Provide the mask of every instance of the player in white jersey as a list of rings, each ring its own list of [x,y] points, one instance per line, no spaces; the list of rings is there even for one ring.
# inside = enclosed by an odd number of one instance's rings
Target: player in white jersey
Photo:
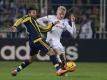
[[[64,30],[65,30],[69,31],[72,36],[73,36],[76,31],[75,24],[74,22],[71,22],[72,26],[70,26],[68,22],[69,20],[68,19],[64,19],[66,12],[66,8],[63,6],[59,6],[61,7],[58,7],[56,14],[57,15],[50,15],[43,17],[39,18],[37,21],[40,25],[45,26],[47,25],[43,22],[53,23],[58,22],[57,24],[56,24],[52,27],[51,32],[50,30],[47,34],[46,42],[47,41],[54,50],[56,52],[58,59],[59,62],[64,63],[65,63],[66,59],[65,58],[65,51],[63,46],[60,41],[61,35]],[[61,60],[59,56],[60,55],[62,56]]]

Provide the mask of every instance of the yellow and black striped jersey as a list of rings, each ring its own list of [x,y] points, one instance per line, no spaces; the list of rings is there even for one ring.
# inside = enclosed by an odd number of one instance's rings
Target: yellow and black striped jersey
[[[24,24],[26,29],[29,34],[29,39],[34,42],[36,42],[41,39],[42,39],[42,36],[40,30],[36,21],[33,17],[30,17],[27,15],[17,20],[14,24],[14,27],[15,25],[17,29],[22,22]]]
[[[14,24],[14,27],[15,25],[17,29],[21,23],[22,24],[23,23],[24,24],[26,29],[29,34],[29,39],[34,42],[36,42],[41,39],[42,39],[41,31],[43,33],[45,33],[51,30],[51,29],[53,25],[54,24],[48,24],[45,28],[40,26],[35,19],[36,18],[31,17],[27,15],[26,15],[23,17],[18,19]]]

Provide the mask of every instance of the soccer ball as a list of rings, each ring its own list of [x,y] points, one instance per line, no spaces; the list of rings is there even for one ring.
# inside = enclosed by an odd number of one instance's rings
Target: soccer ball
[[[76,63],[74,62],[67,62],[64,67],[68,72],[72,72],[76,70]]]

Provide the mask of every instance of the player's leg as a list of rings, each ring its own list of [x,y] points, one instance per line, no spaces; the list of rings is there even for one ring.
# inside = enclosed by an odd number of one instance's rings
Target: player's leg
[[[59,52],[58,48],[60,48],[56,45],[60,45],[58,43],[58,41],[54,40],[47,40],[48,44],[49,42],[50,47],[52,47],[57,57],[58,62],[61,63],[62,63],[62,62],[59,55],[58,56]]]
[[[57,75],[61,75],[67,72],[66,70],[62,70],[61,66],[60,66],[58,61],[57,58],[56,54],[55,53],[52,48],[49,48],[49,47],[46,42],[45,42],[41,40],[40,42],[43,47],[42,49],[46,49],[45,50],[50,57],[50,59],[54,66],[57,72]]]
[[[55,53],[56,52],[58,60],[60,60],[60,64],[63,70],[64,69],[66,68],[64,67],[66,63],[66,62],[65,49],[64,51],[63,46],[61,50],[61,46],[59,50],[59,48],[54,49]],[[65,74],[66,77],[68,74]]]
[[[57,48],[58,49],[54,48],[54,52],[56,53],[58,61],[60,64],[62,68],[63,68],[66,62],[66,60],[65,53],[63,53]]]
[[[57,57],[59,63],[60,63],[61,65],[62,61],[60,57],[61,52],[60,52],[58,48],[54,48],[53,46],[53,49]]]
[[[43,40],[40,41],[41,46],[41,50],[48,54],[50,58],[51,61],[55,67],[56,70],[59,70],[60,68],[58,61],[54,52],[52,48],[49,47],[47,43]]]
[[[64,68],[65,63],[66,65],[66,60],[65,53],[62,53],[59,55],[62,62],[62,65],[60,65]]]
[[[23,69],[27,67],[32,61],[33,56],[30,56],[28,60],[26,60],[19,65],[16,69],[12,70],[11,74],[13,75],[11,76],[16,76],[18,72],[19,72]]]
[[[60,64],[59,63],[58,59],[57,58],[57,54],[56,56],[55,51],[54,53],[52,49],[52,52],[50,49],[48,53],[49,54],[51,62],[52,62],[56,70],[56,75],[60,76],[66,73],[68,71],[64,69],[63,70]]]
[[[30,47],[30,54],[29,59],[26,60],[19,65],[16,69],[12,70],[11,74],[12,76],[16,76],[18,72],[19,72],[25,68],[31,63],[32,63],[32,62],[35,57],[36,52],[37,53],[35,49],[35,47],[31,46]]]
[[[63,68],[66,62],[66,59],[65,50],[62,44],[60,42],[59,45],[59,55],[62,62],[62,66]]]
[[[52,40],[50,44],[57,56],[57,58],[62,67],[63,67],[66,61],[65,54],[65,50],[61,43],[59,42],[61,41],[53,40]]]

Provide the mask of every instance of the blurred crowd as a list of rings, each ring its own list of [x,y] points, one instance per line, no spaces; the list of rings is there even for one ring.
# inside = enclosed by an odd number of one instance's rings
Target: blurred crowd
[[[71,2],[68,6],[66,2],[67,1],[67,2],[69,1],[67,0],[66,0],[65,1],[64,4],[65,7],[66,5],[67,9],[71,9],[72,8],[74,16],[75,16],[76,20],[75,19],[77,30],[78,28],[78,33],[80,34],[79,37],[82,38],[87,38],[87,35],[84,35],[85,30],[87,34],[89,31],[91,34],[90,33],[91,37],[89,38],[94,38],[94,33],[95,35],[96,31],[99,31],[100,25],[100,6],[99,1],[101,0],[97,0],[93,1],[94,0],[74,0],[76,2],[72,3]],[[39,1],[41,0],[0,0],[0,32],[4,31],[4,30],[8,31],[9,28],[17,18],[22,17],[26,12],[27,7],[31,6],[38,7],[36,8],[40,9],[38,6],[40,2]],[[55,10],[56,8],[54,6],[59,6],[59,3],[56,3],[59,1],[55,0],[49,0],[50,4],[49,2],[48,6],[52,6],[48,8],[48,13],[51,14],[55,14]],[[84,28],[84,26],[87,26],[88,24],[88,28]],[[57,5],[53,5],[55,4],[51,1],[54,1],[56,4]],[[62,6],[63,4],[63,3],[61,4]],[[66,34],[68,34],[67,31]],[[69,0],[70,1],[71,1],[73,0]],[[94,2],[96,1],[97,1],[98,2]],[[61,1],[61,0],[58,0],[60,1]],[[63,2],[64,0],[63,0],[62,1]],[[65,36],[64,34],[63,36]],[[85,24],[87,25],[84,25]],[[82,36],[83,35],[85,36]]]

